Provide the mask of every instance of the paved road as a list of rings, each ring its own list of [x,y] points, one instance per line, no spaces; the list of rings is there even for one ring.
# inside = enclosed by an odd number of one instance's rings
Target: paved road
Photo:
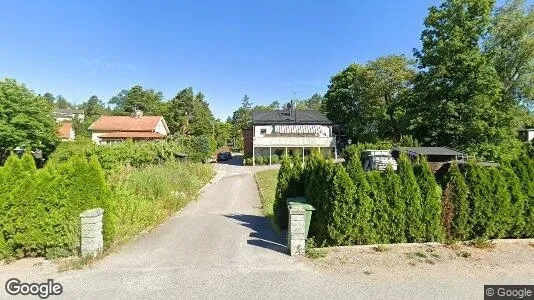
[[[453,294],[457,298],[481,298],[483,280],[473,279],[469,282],[459,279],[407,282],[400,284],[377,281],[363,283],[349,278],[342,279],[315,271],[309,264],[287,256],[283,240],[272,229],[268,220],[261,215],[259,198],[253,175],[253,169],[229,165],[217,165],[220,181],[208,188],[198,201],[191,204],[158,228],[127,246],[118,253],[109,256],[92,268],[53,275],[64,287],[63,299],[130,299],[151,298],[155,299],[222,298],[242,299],[271,298],[353,299],[374,298],[450,298]]]

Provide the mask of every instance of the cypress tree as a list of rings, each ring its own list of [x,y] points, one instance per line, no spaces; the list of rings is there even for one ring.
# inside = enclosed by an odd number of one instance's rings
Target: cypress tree
[[[506,237],[507,234],[512,226],[511,209],[512,211],[511,202],[511,197],[508,188],[507,179],[503,176],[498,168],[492,168],[488,170],[491,180],[491,185],[493,189],[493,205],[492,210],[495,222],[494,230],[491,234],[491,237],[500,238]]]
[[[468,199],[470,210],[472,232],[471,237],[474,238],[480,237],[485,238],[489,238],[495,231],[495,216],[493,212],[494,197],[491,179],[487,170],[471,162],[467,166],[465,180],[469,190]]]
[[[457,163],[452,163],[444,179],[445,185],[444,201],[447,205],[447,209],[444,216],[444,222],[448,219],[445,215],[451,211],[453,212],[452,223],[450,226],[450,238],[454,240],[463,240],[467,239],[470,233],[469,214],[468,189],[464,178],[460,172]],[[448,228],[447,223],[445,223],[445,228]]]
[[[428,163],[425,159],[421,159],[414,168],[418,184],[421,191],[422,202],[421,202],[423,213],[423,221],[425,228],[425,241],[442,241],[443,239],[442,213],[441,196],[441,189],[437,183]]]
[[[382,174],[384,186],[384,190],[390,213],[389,217],[390,221],[390,233],[389,233],[391,242],[398,243],[406,242],[405,229],[406,231],[406,206],[402,195],[403,193],[401,179],[394,171],[390,165],[388,165],[384,173]]]
[[[511,163],[512,167],[514,171],[517,175],[522,185],[522,190],[525,197],[525,222],[524,233],[525,237],[534,237],[534,159],[528,157],[528,155],[524,154],[516,160]]]
[[[390,243],[392,237],[391,232],[392,223],[390,217],[392,213],[388,204],[382,179],[380,172],[373,171],[368,173],[368,181],[370,185],[370,195],[374,204],[372,218],[372,223],[375,233],[375,243]]]
[[[520,181],[518,177],[515,172],[507,165],[502,167],[501,172],[503,176],[506,181],[508,193],[509,193],[511,202],[511,209],[510,216],[512,223],[508,232],[507,236],[515,238],[520,238],[524,236],[525,230],[525,220],[526,218],[525,201],[526,198],[522,190]]]
[[[421,204],[421,193],[415,177],[411,163],[406,155],[402,154],[400,157],[398,166],[399,174],[400,175],[403,189],[402,197],[406,205],[406,237],[409,242],[421,242],[424,238],[424,225],[422,220],[423,214]]]
[[[33,174],[36,170],[35,160],[34,160],[32,155],[29,153],[24,153],[21,159],[21,167],[23,171],[28,173]]]
[[[288,196],[288,192],[290,180],[292,169],[291,161],[287,155],[284,155],[282,159],[281,166],[278,173],[278,181],[276,189],[275,197],[275,201],[273,210],[273,214],[276,222],[279,228],[283,229],[287,228],[288,218],[287,205],[286,200]]]
[[[369,244],[374,242],[375,238],[375,233],[372,224],[373,202],[370,196],[370,186],[368,182],[363,168],[359,159],[351,159],[348,167],[348,171],[355,187],[354,202],[353,204],[356,208],[355,225],[352,229],[352,239],[355,244]]]
[[[362,217],[357,215],[361,212],[361,209],[355,206],[355,186],[344,168],[339,165],[334,165],[332,180],[329,187],[325,188],[331,191],[326,194],[330,197],[331,205],[331,212],[332,216],[327,225],[328,230],[327,241],[334,245],[351,245],[354,229],[359,229],[364,225],[357,223],[361,221]],[[364,243],[364,236],[362,236],[356,241]]]

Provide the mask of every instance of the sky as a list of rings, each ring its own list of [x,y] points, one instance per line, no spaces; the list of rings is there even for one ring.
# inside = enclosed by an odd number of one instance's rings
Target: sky
[[[215,116],[224,120],[239,106],[246,93],[254,104],[268,104],[275,100],[282,103],[294,98],[305,99],[316,93],[325,94],[331,77],[353,63],[363,63],[381,56],[392,54],[412,55],[412,49],[421,47],[420,36],[429,6],[439,4],[438,0],[326,1],[298,0],[136,1],[12,1],[0,0],[0,26],[2,33],[0,48],[0,78],[14,78],[39,94],[50,93],[63,96],[70,101],[79,104],[95,94],[105,102],[122,90],[137,85],[163,92],[165,99],[171,99],[179,90],[190,86],[204,94]]]

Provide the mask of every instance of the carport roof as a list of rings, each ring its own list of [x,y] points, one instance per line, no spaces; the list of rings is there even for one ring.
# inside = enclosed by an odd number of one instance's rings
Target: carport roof
[[[404,152],[412,154],[423,155],[432,155],[453,156],[467,156],[467,154],[450,148],[444,147],[399,147],[394,149],[400,152]]]

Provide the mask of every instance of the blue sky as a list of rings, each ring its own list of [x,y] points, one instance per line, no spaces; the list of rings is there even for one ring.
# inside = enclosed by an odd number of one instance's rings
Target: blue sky
[[[115,94],[136,84],[163,92],[166,99],[170,99],[181,89],[189,86],[204,93],[215,115],[225,120],[238,105],[246,92],[255,104],[265,104],[277,100],[281,102],[294,98],[307,98],[315,92],[325,93],[330,77],[352,63],[364,63],[379,56],[396,53],[411,55],[413,47],[420,48],[420,35],[428,7],[440,2],[436,0],[339,1],[274,0],[164,1],[94,1],[4,1],[0,14],[0,25],[2,29],[2,44],[0,48],[0,78],[11,77],[25,84],[37,93],[51,92],[55,95],[61,94],[69,100],[78,103],[85,101],[93,94],[106,102]]]

